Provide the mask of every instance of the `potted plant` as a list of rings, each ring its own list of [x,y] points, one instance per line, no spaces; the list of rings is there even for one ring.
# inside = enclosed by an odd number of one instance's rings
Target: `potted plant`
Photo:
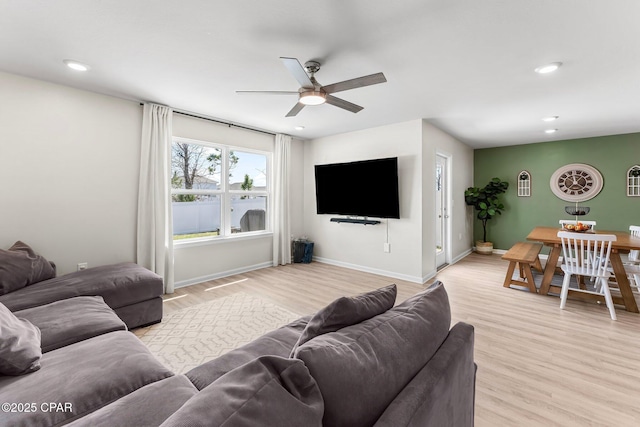
[[[487,240],[487,222],[495,216],[500,215],[504,209],[504,205],[499,201],[498,195],[505,193],[509,185],[508,182],[502,181],[495,176],[487,185],[482,188],[476,187],[469,187],[465,192],[465,203],[470,206],[473,206],[477,212],[477,218],[482,222],[483,230],[483,241],[476,241],[476,252],[483,254],[491,254],[493,251],[493,243]]]

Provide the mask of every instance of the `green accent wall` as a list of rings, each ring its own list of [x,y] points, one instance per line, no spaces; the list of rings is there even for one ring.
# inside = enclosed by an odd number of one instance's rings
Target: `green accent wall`
[[[640,197],[626,197],[626,172],[632,166],[640,163],[640,133],[540,143],[474,150],[474,185],[481,187],[487,184],[493,176],[509,182],[509,189],[501,197],[505,206],[503,214],[489,221],[487,228],[487,240],[492,241],[495,249],[508,249],[516,242],[524,240],[534,226],[558,226],[558,220],[573,218],[565,212],[564,207],[572,204],[556,197],[552,192],[549,184],[551,175],[561,166],[572,163],[586,163],[598,169],[603,176],[604,186],[598,196],[579,205],[591,207],[590,214],[580,217],[585,220],[596,220],[598,230],[628,230],[629,225],[640,225]],[[517,174],[526,169],[531,175],[531,197],[517,197]],[[474,240],[482,239],[482,224],[476,219],[474,223]]]

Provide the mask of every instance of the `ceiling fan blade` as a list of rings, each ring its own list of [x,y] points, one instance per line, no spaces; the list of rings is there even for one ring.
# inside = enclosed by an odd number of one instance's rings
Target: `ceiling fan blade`
[[[383,73],[377,73],[370,75],[361,77],[323,86],[323,90],[327,93],[334,93],[347,90],[376,84],[383,83],[387,81]]]
[[[310,78],[307,74],[304,68],[296,58],[280,57],[280,58],[285,66],[294,77],[298,81],[302,87],[307,88],[315,88]]]
[[[326,95],[326,103],[330,104],[337,107],[341,108],[354,113],[361,111],[363,107],[333,96],[331,95]]]
[[[239,94],[259,94],[278,95],[299,95],[299,91],[262,91],[242,90],[237,90],[236,93]]]
[[[305,104],[298,102],[286,115],[286,117],[292,117],[297,115],[305,106]]]

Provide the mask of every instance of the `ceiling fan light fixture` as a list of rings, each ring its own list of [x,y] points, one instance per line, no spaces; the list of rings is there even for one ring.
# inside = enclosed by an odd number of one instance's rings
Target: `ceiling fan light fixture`
[[[300,94],[299,102],[305,105],[318,105],[322,104],[326,102],[326,96],[323,92],[317,91],[307,91]]]

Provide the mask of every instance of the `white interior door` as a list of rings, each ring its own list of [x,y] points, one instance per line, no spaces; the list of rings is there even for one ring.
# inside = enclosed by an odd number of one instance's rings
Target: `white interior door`
[[[436,191],[436,268],[440,268],[448,263],[448,237],[449,215],[447,180],[447,158],[438,154],[436,157],[436,175],[435,177]]]

